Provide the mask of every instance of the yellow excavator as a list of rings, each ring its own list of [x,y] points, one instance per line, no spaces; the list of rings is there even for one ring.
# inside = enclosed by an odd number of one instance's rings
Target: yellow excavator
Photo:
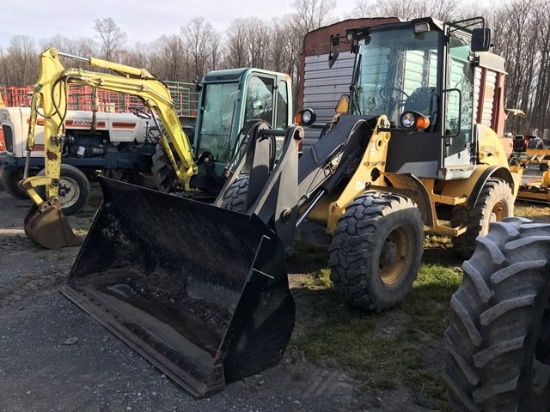
[[[149,114],[134,108],[137,116],[147,116],[154,121],[154,129],[159,131],[152,142],[130,145],[135,155],[125,153],[124,163],[131,164],[136,156],[149,157],[151,173],[159,190],[184,192],[193,197],[213,200],[223,184],[227,173],[227,166],[242,146],[252,125],[260,120],[266,121],[277,127],[287,127],[292,117],[291,80],[286,74],[251,68],[245,69],[212,71],[206,74],[200,84],[199,112],[191,141],[184,131],[178,117],[177,108],[165,84],[146,70],[94,58],[84,58],[63,53],[51,48],[40,55],[40,78],[34,87],[27,142],[27,154],[23,180],[19,183],[35,203],[25,219],[25,230],[29,237],[40,245],[51,248],[75,245],[80,242],[73,233],[62,210],[63,168],[73,167],[65,164],[64,151],[71,145],[80,146],[64,133],[67,114],[67,95],[70,85],[83,85],[122,93],[140,98]],[[29,172],[31,153],[35,148],[38,124],[43,124],[44,158],[44,171],[32,177]],[[100,71],[66,68],[62,64],[60,57],[84,62]],[[102,136],[98,133],[89,153],[96,149],[103,153]],[[96,111],[92,111],[91,128],[97,123]],[[120,162],[121,154],[116,152],[116,141],[111,144]]]
[[[182,129],[170,94],[165,85],[144,69],[138,69],[94,58],[84,59],[93,67],[113,70],[125,76],[119,76],[106,73],[100,75],[80,69],[65,69],[58,58],[63,55],[53,48],[42,53],[40,60],[40,77],[34,89],[31,103],[32,107],[27,148],[28,155],[34,149],[37,121],[39,113],[44,119],[45,175],[29,176],[25,174],[21,185],[34,202],[34,206],[25,219],[25,230],[28,236],[39,244],[52,248],[79,244],[62,212],[59,197],[59,178],[61,174],[64,121],[67,111],[67,94],[70,82],[137,95],[143,99],[146,106],[155,111],[163,126],[166,133],[160,135],[159,143],[172,166],[178,180],[185,190],[191,190],[191,178],[197,174],[198,169],[187,137]],[[45,186],[45,201],[35,188]],[[176,153],[177,157],[173,154],[170,142]]]

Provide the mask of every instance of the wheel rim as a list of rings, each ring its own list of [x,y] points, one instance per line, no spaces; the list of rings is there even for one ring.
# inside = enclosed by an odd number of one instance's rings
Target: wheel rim
[[[59,197],[61,205],[63,209],[73,206],[78,200],[80,196],[80,189],[78,183],[74,179],[66,177],[62,177],[60,180],[59,191]]]
[[[404,228],[399,228],[392,231],[385,240],[381,253],[379,261],[379,268],[380,278],[383,284],[388,287],[394,287],[399,285],[403,279],[410,261],[410,247],[412,240],[409,233]]]
[[[497,221],[501,221],[505,218],[508,217],[508,209],[506,204],[505,201],[501,200],[495,204],[491,211],[491,221],[493,222]]]

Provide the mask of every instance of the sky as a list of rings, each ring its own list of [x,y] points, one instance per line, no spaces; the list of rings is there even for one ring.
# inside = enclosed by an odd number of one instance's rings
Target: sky
[[[128,46],[137,42],[149,43],[164,35],[179,34],[181,27],[195,18],[202,17],[212,25],[214,29],[221,32],[227,29],[232,20],[252,16],[269,22],[275,17],[280,17],[294,12],[293,0],[147,0],[4,0],[2,6],[2,22],[0,26],[0,48],[9,45],[10,38],[15,35],[25,35],[34,40],[36,46],[40,46],[40,41],[50,38],[57,34],[74,39],[85,37],[96,38],[96,33],[93,29],[94,21],[111,17],[119,28],[128,34]],[[355,7],[355,0],[334,0],[341,13],[335,13],[335,17],[343,17]]]

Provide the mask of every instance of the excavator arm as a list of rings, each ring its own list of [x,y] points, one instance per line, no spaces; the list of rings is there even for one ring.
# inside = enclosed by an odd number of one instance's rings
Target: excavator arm
[[[35,205],[25,220],[25,229],[30,238],[43,246],[55,248],[74,244],[74,236],[61,211],[58,194],[61,172],[62,154],[65,131],[64,122],[67,110],[67,97],[69,85],[74,84],[124,93],[138,97],[156,114],[155,121],[160,120],[162,132],[159,141],[176,177],[177,184],[185,191],[192,191],[191,179],[198,173],[198,167],[194,159],[191,145],[180,124],[171,95],[165,84],[146,70],[94,58],[85,58],[64,54],[51,47],[40,55],[40,77],[34,88],[32,99],[29,132],[27,140],[27,162],[23,180],[19,183],[28,193]],[[31,153],[34,149],[38,116],[44,117],[44,136],[45,172],[43,176],[28,176],[28,166]],[[118,74],[70,68],[66,69],[60,61],[60,56],[86,62],[93,68],[112,71]],[[45,200],[35,189],[40,186],[45,187]]]

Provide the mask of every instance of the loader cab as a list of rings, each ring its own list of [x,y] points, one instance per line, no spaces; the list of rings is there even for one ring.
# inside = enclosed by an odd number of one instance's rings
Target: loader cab
[[[195,131],[194,144],[196,157],[200,158],[205,152],[209,152],[213,157],[215,162],[214,169],[216,175],[221,176],[225,168],[244,141],[246,133],[252,124],[262,121],[277,129],[286,129],[292,122],[292,103],[291,80],[288,75],[264,70],[247,68],[215,71],[207,73],[202,80],[200,88],[199,109]]]
[[[347,30],[347,39],[352,42],[352,49],[356,54],[353,84],[350,94],[350,114],[373,116],[386,115],[388,120],[386,127],[391,132],[386,171],[392,173],[410,173],[421,178],[446,179],[466,178],[472,173],[476,159],[474,117],[474,73],[476,56],[472,47],[472,30],[469,25],[479,23],[479,19],[461,24],[446,24],[427,17],[408,22],[394,23],[367,28]],[[485,48],[487,42],[478,42],[477,38],[487,35],[487,31],[477,32],[475,44],[481,43]]]

